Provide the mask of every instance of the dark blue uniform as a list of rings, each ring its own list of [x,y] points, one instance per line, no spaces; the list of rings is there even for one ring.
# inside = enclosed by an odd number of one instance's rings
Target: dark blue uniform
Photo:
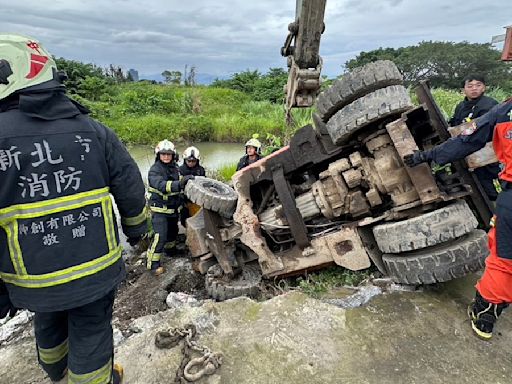
[[[483,95],[477,99],[471,100],[466,97],[462,102],[457,105],[453,117],[449,121],[449,126],[456,126],[468,121],[473,120],[481,116],[482,116],[499,103],[494,99]]]
[[[124,279],[125,271],[111,196],[113,195],[122,218],[123,230],[128,237],[139,237],[147,231],[143,182],[137,166],[115,134],[109,129],[88,117],[85,109],[67,98],[60,84],[54,89],[47,89],[33,93],[27,92],[0,101],[0,268],[0,278],[7,287],[11,301],[17,308],[26,308],[35,312],[35,329],[39,361],[53,380],[58,380],[67,366],[73,382],[80,382],[93,373],[100,383],[109,382],[112,374],[113,353],[111,319],[113,301],[116,287]]]
[[[152,212],[152,223],[155,234],[147,255],[147,265],[148,269],[153,269],[160,264],[161,257],[164,251],[169,254],[174,250],[178,233],[178,221],[183,203],[180,184],[180,176],[178,167],[174,161],[166,165],[160,161],[157,154],[155,162],[151,167],[148,175],[150,198],[150,209]]]
[[[471,100],[466,97],[462,102],[458,104],[455,110],[454,115],[449,122],[450,126],[456,126],[468,121],[470,121],[482,116],[499,103],[494,99],[483,95],[477,99]],[[475,169],[474,172],[481,184],[485,192],[491,201],[497,200],[497,192],[493,182],[498,178],[498,174],[500,170],[499,163],[491,164]],[[488,140],[491,141],[492,137]]]
[[[433,161],[438,164],[443,165],[458,160],[462,159],[484,147],[487,143],[492,141],[493,135],[492,127],[488,129],[479,129],[470,134],[463,134],[448,140],[442,144],[429,151],[424,151],[428,161]],[[498,194],[494,185],[494,180],[498,179],[498,175],[500,171],[500,167],[498,163],[494,163],[474,170],[474,171],[482,186],[485,192],[491,201],[496,201]],[[478,119],[490,118],[489,112]]]

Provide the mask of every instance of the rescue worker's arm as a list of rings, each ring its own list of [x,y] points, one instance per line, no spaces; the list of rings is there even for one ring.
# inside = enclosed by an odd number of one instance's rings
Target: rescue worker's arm
[[[130,239],[136,239],[148,232],[145,193],[145,187],[138,166],[113,131],[106,127],[106,155],[110,178],[110,191],[114,198],[120,213],[123,232]]]
[[[492,138],[494,128],[496,121],[496,117],[500,106],[496,106],[486,114],[473,121],[475,130],[470,135],[461,135],[451,138],[430,150],[424,151],[417,151],[410,155],[404,156],[404,163],[410,167],[415,166],[421,163],[434,161],[436,164],[443,165],[455,161],[460,160],[484,147]]]
[[[148,178],[149,186],[159,191],[164,194],[176,193],[180,192],[181,189],[179,180],[171,181],[173,180],[167,180],[162,174],[158,172],[153,168],[151,168],[148,174]]]

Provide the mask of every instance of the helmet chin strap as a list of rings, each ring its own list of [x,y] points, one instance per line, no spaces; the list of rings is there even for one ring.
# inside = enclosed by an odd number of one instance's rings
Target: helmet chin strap
[[[7,85],[9,84],[8,77],[12,75],[13,73],[11,68],[9,62],[3,59],[0,59],[0,84]]]

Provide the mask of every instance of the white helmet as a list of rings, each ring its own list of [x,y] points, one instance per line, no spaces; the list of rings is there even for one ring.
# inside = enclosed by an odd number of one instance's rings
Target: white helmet
[[[57,70],[56,64],[50,53],[43,48],[37,40],[25,36],[10,34],[0,34],[0,100],[4,99],[17,91],[47,82],[54,79],[54,74]]]
[[[249,146],[255,147],[257,151],[258,154],[259,152],[260,154],[262,145],[261,143],[258,139],[254,138],[252,138],[246,142],[245,145],[246,149]]]
[[[198,149],[199,148],[193,147],[195,146],[191,146],[187,148],[186,149],[183,154],[183,159],[186,160],[191,160],[196,159],[194,160],[200,161],[201,159],[200,153]]]
[[[173,143],[166,139],[165,139],[161,141],[160,141],[155,148],[155,154],[157,155],[161,153],[175,155],[176,153],[175,147]]]

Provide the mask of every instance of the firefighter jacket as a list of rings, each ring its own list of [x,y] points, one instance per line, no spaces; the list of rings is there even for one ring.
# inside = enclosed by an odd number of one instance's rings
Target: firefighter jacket
[[[454,161],[462,159],[485,146],[487,142],[493,140],[493,147],[499,161],[502,165],[503,169],[500,174],[500,179],[507,181],[512,182],[512,99],[507,101],[494,107],[486,114],[475,120],[471,131],[461,135],[452,138],[430,150],[425,152],[426,160],[435,162],[442,165]]]
[[[477,99],[471,100],[466,97],[462,102],[457,105],[453,117],[449,121],[449,126],[456,126],[461,124],[467,121],[473,120],[484,115],[498,103],[495,99],[482,95]]]
[[[179,179],[180,179],[179,169],[174,161],[168,164],[162,163],[157,157],[156,161],[151,167],[149,171],[148,178],[149,184],[148,191],[150,195],[149,203],[151,212],[166,214],[174,217],[178,217],[183,203]]]
[[[261,155],[257,154],[256,156],[256,160],[252,161],[248,155],[245,155],[240,159],[236,169],[238,171],[261,159],[262,157]]]
[[[185,163],[180,166],[179,168],[179,172],[181,176],[193,175],[194,176],[205,176],[206,174],[204,167],[200,166],[198,161],[195,167],[191,168],[186,165]]]
[[[66,97],[61,89],[18,96],[0,102],[0,277],[6,284],[11,300],[15,306],[37,312],[61,311],[91,303],[112,291],[125,275],[122,253],[113,207],[112,195],[120,212],[123,231],[129,237],[139,237],[147,231],[143,182],[137,166],[123,145],[111,130],[88,117],[87,110]]]

